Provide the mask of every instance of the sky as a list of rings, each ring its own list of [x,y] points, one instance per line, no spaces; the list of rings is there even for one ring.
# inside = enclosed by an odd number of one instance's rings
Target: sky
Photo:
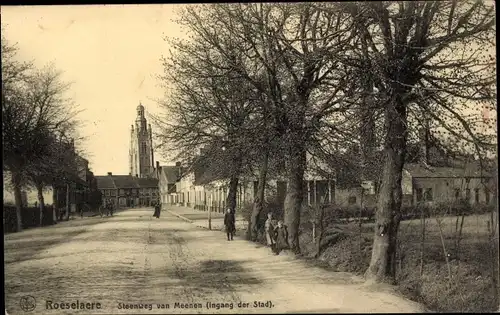
[[[168,54],[169,45],[163,40],[164,36],[182,38],[186,36],[181,29],[172,19],[176,18],[175,11],[182,5],[162,4],[148,5],[38,6],[1,6],[2,25],[7,39],[18,46],[20,59],[32,60],[40,67],[52,62],[59,69],[63,71],[63,80],[73,82],[71,96],[83,111],[78,117],[86,123],[81,130],[81,135],[87,138],[83,146],[85,157],[89,159],[92,171],[99,176],[111,171],[115,174],[129,174],[128,156],[130,141],[130,129],[135,120],[137,106],[141,101],[148,113],[158,113],[160,109],[153,100],[163,96],[163,91],[154,75],[162,73],[161,56]],[[162,165],[173,163],[162,159],[157,151],[155,157]]]
[[[85,122],[80,132],[86,139],[82,147],[86,152],[85,157],[89,159],[91,169],[97,176],[112,172],[116,174],[129,174],[128,156],[130,143],[130,129],[135,120],[137,107],[140,101],[145,107],[147,113],[158,113],[160,109],[153,100],[163,96],[163,91],[154,75],[162,73],[161,57],[168,54],[168,44],[163,40],[164,36],[181,38],[185,36],[179,27],[172,20],[179,5],[161,4],[154,5],[35,6],[1,6],[2,25],[6,39],[19,48],[19,59],[34,60],[35,65],[41,67],[53,62],[57,69],[63,71],[63,80],[72,83],[70,96],[82,111],[78,118]],[[155,151],[155,157],[162,165],[171,162],[163,160]]]

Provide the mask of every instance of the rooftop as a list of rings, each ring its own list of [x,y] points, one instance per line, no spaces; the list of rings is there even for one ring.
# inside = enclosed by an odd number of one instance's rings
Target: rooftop
[[[152,188],[158,186],[158,180],[154,178],[142,178],[134,177],[130,175],[106,175],[104,176],[95,176],[97,183],[98,189],[111,189],[142,188]]]

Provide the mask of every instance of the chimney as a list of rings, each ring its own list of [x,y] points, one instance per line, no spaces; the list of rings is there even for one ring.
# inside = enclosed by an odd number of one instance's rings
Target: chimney
[[[181,166],[181,162],[176,162],[176,167],[180,167]]]
[[[138,174],[136,174],[135,175],[138,179]]]
[[[108,174],[107,172],[108,176],[112,176],[112,172],[108,172]]]
[[[156,168],[159,169],[160,168],[159,161],[156,161]]]

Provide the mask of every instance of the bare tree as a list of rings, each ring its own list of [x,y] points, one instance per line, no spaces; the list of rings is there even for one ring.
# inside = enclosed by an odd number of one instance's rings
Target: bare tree
[[[39,176],[41,172],[40,166],[49,154],[51,148],[50,143],[51,135],[64,125],[69,123],[76,113],[71,110],[70,102],[63,97],[69,86],[61,81],[60,74],[51,66],[38,70],[28,64],[24,64],[16,61],[16,49],[8,44],[6,40],[2,39],[2,100],[2,128],[4,152],[4,170],[10,173],[15,198],[17,218],[17,231],[22,230],[21,211],[22,206],[21,193],[22,186],[29,184],[29,175],[34,175],[38,188],[43,186]]]
[[[343,51],[351,39],[350,27],[340,10],[334,14],[319,10],[308,4],[239,4],[237,5],[214,5],[207,15],[241,41],[240,46],[253,68],[242,66],[242,62],[233,67],[270,101],[267,103],[274,118],[273,124],[281,143],[286,161],[288,185],[285,203],[285,220],[289,228],[290,243],[294,251],[300,253],[298,235],[303,194],[303,178],[305,170],[305,157],[309,137],[317,131],[319,121],[324,117],[342,108],[339,100],[345,97],[344,91],[349,81],[345,79],[349,73],[334,57]]]
[[[383,113],[385,121],[384,167],[378,200],[374,243],[371,262],[366,274],[367,281],[393,281],[395,270],[395,256],[402,195],[401,176],[405,158],[407,138],[409,130],[409,114],[416,108],[421,108],[451,134],[474,145],[476,149],[489,143],[477,135],[471,126],[475,123],[464,110],[476,104],[495,98],[494,59],[486,54],[494,42],[494,7],[480,1],[379,2],[345,5],[357,23],[357,29],[364,46],[359,55],[366,72],[371,73],[378,97],[377,106]]]
[[[230,181],[227,202],[228,207],[234,210],[236,206],[236,201],[238,182],[245,164],[245,148],[250,148],[251,135],[255,132],[254,115],[255,103],[259,101],[253,89],[239,74],[232,70],[230,65],[231,59],[238,59],[240,54],[234,42],[222,42],[218,43],[225,46],[228,56],[223,56],[209,44],[203,33],[196,32],[196,27],[200,24],[189,24],[195,35],[191,42],[171,41],[174,51],[170,57],[164,60],[164,75],[160,78],[164,82],[169,82],[173,87],[168,98],[160,103],[165,110],[165,116],[153,118],[160,130],[158,137],[165,152],[174,147],[176,151],[175,156],[191,164],[201,148],[211,148],[212,161],[224,158],[219,170],[213,170],[217,163],[212,163],[212,172],[227,175]],[[191,23],[190,17],[187,13],[180,22]]]

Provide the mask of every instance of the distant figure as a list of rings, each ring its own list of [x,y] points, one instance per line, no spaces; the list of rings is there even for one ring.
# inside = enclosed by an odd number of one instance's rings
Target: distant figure
[[[106,213],[106,216],[113,216],[113,203],[110,201],[107,202],[106,211],[107,209]]]
[[[63,217],[65,213],[65,207],[61,207],[59,208],[58,209],[59,221],[63,221]]]
[[[104,214],[104,208],[105,208],[104,204],[99,205],[99,209],[98,207],[100,217],[102,218]]]
[[[230,210],[232,209],[227,209],[224,219],[224,224],[226,228],[227,238],[228,241],[232,241],[233,239],[234,234],[235,230],[235,218],[234,213]]]
[[[274,239],[276,243],[275,246],[275,255],[279,255],[282,250],[290,248],[288,241],[288,233],[287,228],[280,219],[278,222],[277,226],[274,231]]]
[[[274,226],[272,220],[272,213],[268,213],[267,215],[267,219],[265,222],[265,234],[267,245],[268,246],[272,249],[274,250],[275,241],[274,240]]]
[[[159,218],[161,213],[161,205],[158,201],[154,206],[155,212],[154,210],[154,214],[153,216],[157,218]]]

